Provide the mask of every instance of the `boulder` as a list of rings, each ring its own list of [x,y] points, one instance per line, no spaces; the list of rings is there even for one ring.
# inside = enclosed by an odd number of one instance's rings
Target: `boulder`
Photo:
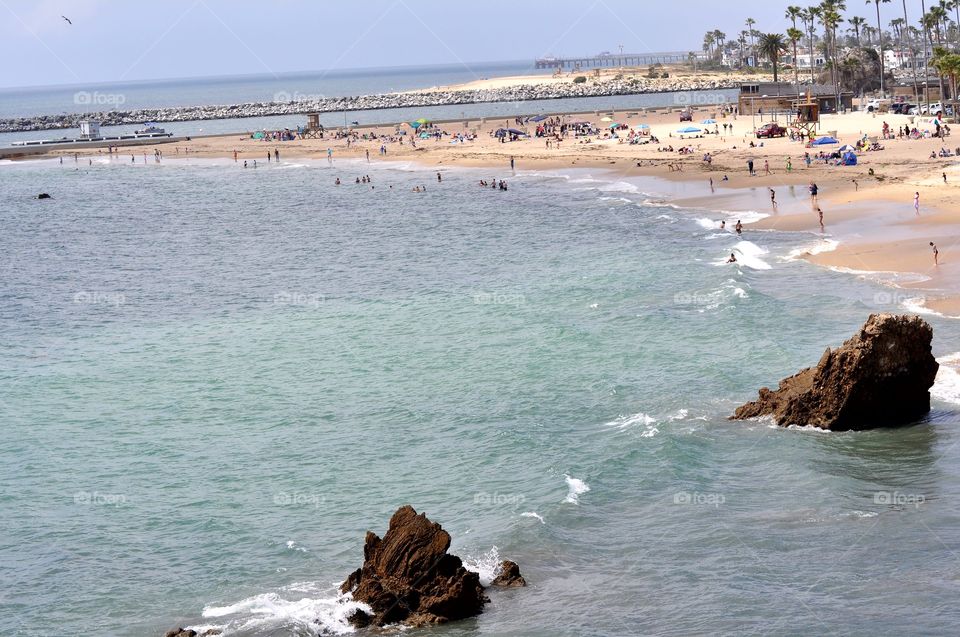
[[[466,570],[459,557],[447,553],[451,541],[450,534],[408,505],[397,510],[391,518],[387,532],[382,539],[372,532],[367,532],[364,549],[364,561],[362,567],[351,574],[341,587],[341,593],[352,593],[353,599],[369,606],[373,614],[358,610],[349,620],[357,627],[401,623],[416,626],[443,623],[480,614],[487,599],[477,573]]]
[[[501,565],[498,576],[491,582],[491,586],[504,587],[508,588],[517,587],[525,587],[526,583],[520,572],[519,567],[516,563],[508,560],[504,560]]]
[[[196,630],[179,627],[178,628],[172,629],[166,632],[164,637],[211,637],[215,635],[220,635],[221,631],[218,629],[208,629],[202,633],[198,633]]]
[[[771,414],[780,426],[801,425],[836,431],[858,430],[904,425],[917,420],[930,411],[930,389],[940,368],[931,351],[933,331],[927,322],[916,316],[877,314],[870,316],[859,332],[835,350],[827,349],[815,368],[809,368],[781,381],[776,392],[765,387],[760,390],[758,400],[742,405],[731,418],[740,420]]]

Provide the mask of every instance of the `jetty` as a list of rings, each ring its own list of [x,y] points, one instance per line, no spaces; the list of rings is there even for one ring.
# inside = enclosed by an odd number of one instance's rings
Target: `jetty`
[[[670,52],[633,54],[604,52],[595,56],[579,57],[549,57],[537,58],[534,63],[537,69],[555,68],[560,69],[570,69],[632,67],[647,66],[653,64],[666,64],[689,63],[691,56],[691,52]],[[698,60],[705,57],[701,52],[693,54]]]

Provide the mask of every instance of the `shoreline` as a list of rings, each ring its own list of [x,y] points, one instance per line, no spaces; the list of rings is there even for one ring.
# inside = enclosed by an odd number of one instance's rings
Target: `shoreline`
[[[953,206],[960,202],[960,164],[956,158],[915,161],[940,147],[939,140],[883,140],[888,150],[864,153],[858,166],[836,167],[815,163],[808,168],[802,163],[803,152],[814,152],[786,139],[764,140],[764,147],[749,148],[753,117],[716,119],[732,125],[734,134],[679,140],[672,132],[680,123],[669,107],[662,112],[616,111],[613,119],[628,125],[647,122],[662,145],[690,145],[693,152],[687,155],[657,151],[657,144],[631,145],[595,136],[590,140],[565,140],[559,148],[546,148],[543,137],[501,144],[489,135],[496,127],[514,125],[508,120],[476,122],[462,130],[460,122],[445,122],[440,128],[454,136],[464,132],[476,136],[475,142],[451,143],[447,138],[418,140],[417,147],[383,139],[394,134],[394,127],[372,125],[355,128],[357,136],[376,134],[376,139],[359,139],[348,146],[344,139],[261,141],[238,134],[193,138],[180,154],[181,141],[157,144],[167,158],[219,158],[261,161],[268,150],[280,149],[283,159],[326,160],[327,147],[336,159],[344,158],[370,162],[411,161],[427,169],[461,167],[489,169],[509,181],[511,157],[519,171],[570,168],[599,169],[618,179],[640,181],[654,178],[663,189],[669,203],[683,207],[698,207],[728,215],[728,225],[734,224],[733,215],[750,211],[768,215],[748,228],[809,232],[833,243],[830,248],[796,255],[818,266],[871,278],[921,299],[920,309],[954,319],[960,313],[960,226],[960,215]],[[864,112],[824,117],[822,129],[838,132],[844,142],[871,126],[879,127],[883,119]],[[822,232],[806,189],[811,180],[822,190],[818,203],[824,212],[825,227]],[[84,157],[104,155],[103,149],[90,148],[59,153],[54,148],[36,158],[78,154]],[[694,121],[716,116],[717,106],[694,106]],[[754,159],[758,173],[764,173],[764,162],[770,162],[770,174],[746,175],[746,159]],[[575,114],[579,118],[604,127],[598,112]],[[934,267],[929,241],[935,241],[940,251],[940,266]],[[887,116],[892,128],[906,121],[908,116]],[[921,211],[913,209],[913,192],[921,192]],[[778,206],[773,210],[767,192],[776,189]],[[905,300],[905,294],[891,294],[891,302]],[[378,155],[381,143],[388,147],[385,157]],[[706,152],[713,157],[709,164],[701,160]],[[792,161],[792,171],[785,171],[785,161]]]

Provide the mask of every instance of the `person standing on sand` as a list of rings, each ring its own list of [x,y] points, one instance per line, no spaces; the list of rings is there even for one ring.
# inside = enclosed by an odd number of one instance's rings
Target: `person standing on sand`
[[[748,167],[748,172],[750,176],[754,176],[754,162],[751,158],[747,163]]]
[[[742,230],[743,226],[742,225],[741,220],[738,219],[737,224],[736,222],[735,230],[738,236],[738,237],[742,236]]]
[[[328,164],[332,164],[332,160],[333,154],[332,148],[328,147],[327,152],[327,154]]]
[[[917,214],[919,215],[920,203],[920,193],[917,191],[914,196],[914,207]]]
[[[274,156],[276,163],[279,163],[280,161],[280,157],[279,150],[275,148],[274,152]]]
[[[939,254],[938,249],[934,242],[930,242],[929,246],[930,245],[932,249],[934,258],[934,262],[935,266],[939,266],[938,256]]]
[[[266,154],[269,164],[271,162],[271,158],[272,158],[271,154],[268,150]]]
[[[787,173],[791,173],[792,171],[792,161],[788,156],[786,164],[786,169]]]
[[[817,202],[819,189],[815,182],[810,182],[809,189],[812,201],[815,205]]]
[[[818,214],[819,224],[821,228],[822,232],[824,230],[823,213],[822,209],[818,206],[816,207],[816,211]]]
[[[369,149],[368,148],[365,152],[366,158],[367,163],[371,162],[370,161]]]
[[[771,173],[768,160],[764,160],[764,165],[765,175],[770,175]]]
[[[947,175],[944,171],[942,174],[942,176],[944,184],[947,184]]]

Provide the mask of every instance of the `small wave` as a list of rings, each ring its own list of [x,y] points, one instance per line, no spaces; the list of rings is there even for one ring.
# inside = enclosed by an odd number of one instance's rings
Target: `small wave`
[[[652,425],[658,421],[654,418],[642,412],[629,416],[623,416],[619,417],[614,421],[604,424],[608,427],[615,427],[621,431],[629,429],[638,425],[645,426]]]
[[[787,261],[793,261],[808,256],[816,255],[822,253],[835,251],[839,245],[838,241],[830,239],[821,239],[816,242],[809,245],[791,250],[784,259]]]
[[[603,196],[598,199],[601,201],[617,201],[625,203],[632,203],[632,200],[624,197],[619,197]]]
[[[591,490],[587,483],[580,479],[564,474],[565,480],[568,486],[568,493],[563,502],[573,504],[579,504],[579,496]]]
[[[545,524],[544,518],[539,514],[535,512],[524,512],[520,514],[522,518],[523,517],[534,518],[538,520],[541,524]]]
[[[297,545],[295,541],[291,540],[286,542],[286,548],[296,551],[306,553],[307,549],[303,547]]]
[[[339,635],[353,633],[355,629],[349,624],[348,619],[356,610],[372,613],[368,605],[353,601],[349,595],[332,595],[318,598],[304,597],[295,600],[283,598],[280,593],[265,593],[248,598],[232,604],[220,606],[208,605],[204,607],[202,615],[205,619],[227,620],[223,623],[203,626],[204,630],[213,628],[228,632],[250,632],[267,633],[275,631],[294,632],[314,636],[334,634]]]
[[[940,367],[933,386],[930,391],[931,395],[938,400],[955,404],[960,404],[960,352],[937,359],[940,365]]]
[[[758,246],[750,241],[741,240],[734,247],[732,251],[737,257],[737,265],[744,266],[756,270],[768,270],[773,267],[761,258],[764,255],[769,254],[767,250]],[[727,259],[722,259],[715,265],[723,265],[727,264]]]
[[[463,558],[463,565],[466,570],[474,572],[478,574],[480,578],[480,583],[484,586],[489,586],[494,579],[500,574],[502,567],[502,561],[497,547],[493,546],[490,550],[476,557],[470,556]]]

